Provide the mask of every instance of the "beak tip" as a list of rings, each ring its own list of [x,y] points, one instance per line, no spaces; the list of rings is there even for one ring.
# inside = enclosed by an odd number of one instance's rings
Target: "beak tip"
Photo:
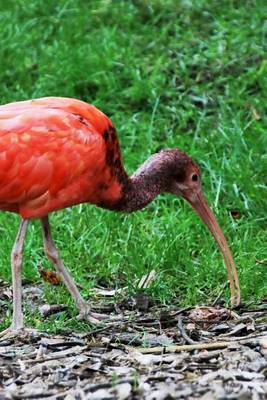
[[[214,215],[208,205],[201,191],[195,197],[193,196],[187,198],[187,199],[209,229],[217,242],[223,256],[228,273],[231,295],[231,306],[234,308],[240,306],[241,302],[240,287],[238,275],[238,272],[235,265],[232,254],[229,248],[223,233]]]

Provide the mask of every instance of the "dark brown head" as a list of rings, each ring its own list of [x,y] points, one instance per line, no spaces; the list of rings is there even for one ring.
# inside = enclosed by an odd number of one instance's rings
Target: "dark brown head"
[[[177,149],[171,150],[163,150],[159,152],[159,156],[166,160],[166,169],[167,191],[180,196],[187,198],[191,198],[197,192],[201,191],[201,180],[200,169],[198,165],[193,161],[191,157]]]
[[[168,192],[181,197],[188,201],[209,229],[217,242],[224,258],[228,273],[230,283],[231,295],[231,300],[233,305],[238,305],[240,302],[240,293],[238,275],[232,255],[222,231],[216,219],[203,195],[201,187],[200,170],[196,163],[186,154],[177,149],[165,149],[151,156],[137,171],[133,177],[134,179],[138,177],[143,184],[146,183],[146,193],[153,193],[152,197],[161,192]]]
[[[153,155],[136,171],[135,175],[140,176],[148,176],[153,185],[157,185],[160,189],[160,192],[167,192],[184,197],[191,197],[191,193],[197,192],[201,189],[200,170],[197,164],[189,156],[178,149],[164,149]]]

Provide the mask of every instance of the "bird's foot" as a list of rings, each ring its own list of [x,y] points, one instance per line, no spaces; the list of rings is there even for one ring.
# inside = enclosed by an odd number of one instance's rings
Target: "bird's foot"
[[[11,325],[10,327],[1,332],[0,333],[0,344],[7,341],[9,342],[13,342],[23,340],[21,341],[28,340],[33,340],[37,339],[40,335],[39,331],[35,329],[31,329],[23,327],[16,329],[14,329]]]
[[[92,312],[90,306],[87,304],[79,308],[79,314],[77,317],[78,320],[85,320],[94,324],[97,324],[101,322],[102,321],[107,320],[109,319],[109,315]]]

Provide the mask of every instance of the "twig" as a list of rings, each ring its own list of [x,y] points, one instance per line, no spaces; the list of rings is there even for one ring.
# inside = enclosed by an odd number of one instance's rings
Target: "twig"
[[[48,355],[44,355],[44,357],[42,358],[25,360],[26,365],[27,364],[44,363],[48,361],[61,359],[66,357],[79,354],[86,350],[87,350],[87,346],[77,346],[64,350],[58,351]]]
[[[132,351],[136,350],[143,354],[152,354],[173,353],[185,351],[203,350],[206,349],[215,349],[228,347],[228,346],[233,343],[229,342],[216,342],[212,343],[200,343],[188,345],[175,345],[166,347],[162,347],[142,348],[137,348],[127,347],[128,351]]]
[[[262,333],[262,335],[258,336],[259,334],[259,332],[255,334],[256,333],[253,333],[249,335],[247,335],[243,338],[242,339],[236,336],[228,337],[230,336],[225,336],[225,334],[221,334],[219,337],[223,339],[224,341],[228,341],[233,343],[237,342],[241,344],[252,343],[252,339],[260,339],[264,335],[266,331],[264,327],[264,329]]]
[[[39,311],[42,316],[42,317],[46,318],[51,315],[65,311],[68,309],[68,306],[63,304],[56,304],[48,305],[50,304],[45,304],[39,307]]]
[[[193,344],[197,343],[197,342],[190,338],[187,334],[184,328],[183,323],[183,318],[184,317],[180,316],[178,318],[177,326],[179,329],[182,337],[185,339],[186,343]]]
[[[143,354],[154,354],[175,353],[185,351],[189,352],[196,350],[209,350],[230,347],[228,346],[239,345],[248,343],[252,343],[252,338],[248,339],[243,339],[236,341],[225,341],[217,342],[201,343],[185,345],[177,345],[165,347],[140,348],[135,348],[126,346],[127,351],[134,351],[136,350]],[[261,336],[256,338],[257,342],[265,336]]]

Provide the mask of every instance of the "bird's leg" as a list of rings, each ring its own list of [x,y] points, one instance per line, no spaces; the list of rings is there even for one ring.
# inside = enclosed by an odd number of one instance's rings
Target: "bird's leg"
[[[23,219],[21,222],[17,236],[12,250],[11,257],[12,276],[13,296],[13,316],[11,328],[15,331],[24,328],[22,306],[22,279],[21,275],[22,269],[23,249],[24,241],[26,234],[29,220]]]
[[[26,235],[29,220],[23,219],[20,224],[17,236],[12,250],[11,257],[12,276],[13,298],[13,314],[11,327],[6,330],[0,334],[0,338],[10,332],[16,333],[24,328],[23,316],[22,307],[22,280],[21,273],[22,269],[23,249],[24,240]]]
[[[76,304],[79,311],[78,319],[85,319],[93,323],[97,323],[101,320],[109,318],[107,317],[109,316],[96,313],[90,312],[90,307],[83,298],[79,292],[79,291],[69,272],[65,267],[61,259],[58,251],[52,238],[48,216],[41,218],[43,232],[44,250],[46,255],[50,261],[54,264],[56,270],[63,282],[66,286]]]

